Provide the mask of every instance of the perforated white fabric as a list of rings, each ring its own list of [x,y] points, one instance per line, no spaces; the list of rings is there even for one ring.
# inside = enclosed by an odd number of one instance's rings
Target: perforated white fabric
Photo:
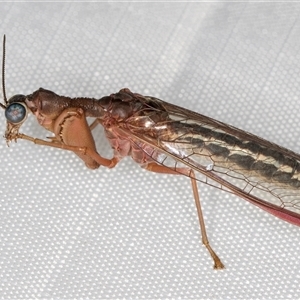
[[[234,299],[299,299],[299,277],[300,229],[273,217],[239,198],[199,184],[209,239],[211,244],[226,266],[225,271],[215,271],[207,250],[202,246],[194,202],[189,179],[177,176],[152,174],[140,168],[128,158],[111,170],[103,168],[91,171],[72,153],[19,141],[7,147],[4,138],[0,144],[1,183],[0,190],[0,293],[1,299],[40,298],[169,298]],[[29,94],[41,87],[70,97],[83,96],[99,98],[127,87],[134,92],[154,96],[201,113],[251,132],[296,151],[300,151],[299,103],[300,71],[300,5],[295,3],[64,3],[0,3],[0,31],[7,36],[6,78],[7,95]],[[45,138],[50,135],[31,116],[22,127],[22,132],[35,137]],[[97,136],[98,151],[104,156],[110,157],[112,153],[99,129]],[[1,115],[0,132],[5,132],[5,117]]]

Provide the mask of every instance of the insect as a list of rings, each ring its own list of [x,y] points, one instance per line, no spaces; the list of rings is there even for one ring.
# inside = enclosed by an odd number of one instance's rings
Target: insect
[[[207,237],[197,185],[197,180],[237,195],[272,214],[295,225],[300,226],[300,155],[256,136],[216,120],[155,98],[134,93],[127,89],[122,89],[118,93],[98,99],[88,98],[71,98],[58,95],[51,91],[41,88],[29,95],[16,95],[7,100],[5,90],[5,37],[4,35],[3,47],[2,85],[4,102],[0,105],[5,111],[7,122],[5,136],[7,143],[19,139],[24,139],[39,145],[54,147],[72,151],[82,159],[88,168],[95,169],[101,166],[112,168],[125,156],[131,156],[134,161],[147,170],[159,173],[180,174],[190,178],[202,236],[202,241],[208,250],[214,262],[214,269],[223,269],[224,265],[210,245]],[[20,128],[26,119],[28,112],[32,113],[40,125],[55,135],[48,140],[43,140],[20,133]],[[107,139],[114,150],[113,158],[109,159],[101,156],[97,151],[91,131],[99,124],[103,125]],[[86,117],[94,117],[94,122],[89,126]]]

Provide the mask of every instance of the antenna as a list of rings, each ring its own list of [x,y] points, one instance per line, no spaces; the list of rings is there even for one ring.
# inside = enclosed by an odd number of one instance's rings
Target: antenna
[[[4,102],[5,104],[0,103],[0,106],[4,109],[6,109],[7,100],[6,96],[5,87],[5,51],[6,37],[4,34],[3,39],[3,49],[2,66],[2,82],[3,96]]]

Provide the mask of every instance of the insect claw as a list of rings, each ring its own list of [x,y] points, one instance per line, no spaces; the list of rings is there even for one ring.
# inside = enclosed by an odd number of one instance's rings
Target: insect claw
[[[225,269],[225,267],[221,261],[219,262],[214,264],[214,269],[219,270]]]

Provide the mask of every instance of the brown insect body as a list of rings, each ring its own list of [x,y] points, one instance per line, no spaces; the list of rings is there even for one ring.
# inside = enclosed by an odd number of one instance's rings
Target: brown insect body
[[[19,139],[26,139],[36,144],[54,147],[72,151],[82,159],[89,168],[95,169],[102,165],[112,169],[124,156],[131,156],[133,160],[147,170],[159,173],[180,174],[190,177],[202,235],[202,241],[212,256],[215,269],[222,269],[224,266],[209,244],[204,223],[196,181],[200,181],[239,196],[280,218],[296,225],[300,226],[300,155],[256,136],[216,120],[160,100],[156,98],[133,93],[128,89],[122,89],[118,93],[98,99],[90,98],[71,98],[58,95],[51,91],[41,88],[28,96],[16,95],[6,101],[3,72],[3,85],[4,103],[0,106],[5,109],[7,124],[5,135],[7,142]],[[28,109],[34,114],[39,124],[55,134],[48,141],[30,137],[18,131],[26,119]],[[92,131],[99,123],[103,126],[108,140],[114,151],[113,159],[103,158],[97,151]],[[87,116],[96,119],[90,126],[87,121]]]
[[[125,156],[131,156],[137,163],[146,168],[152,163],[161,165],[181,174],[191,176],[186,169],[193,169],[212,179],[220,184],[219,188],[226,189],[242,197],[256,205],[296,225],[300,224],[299,206],[300,200],[299,192],[300,184],[300,159],[299,155],[246,132],[212,119],[162,101],[156,98],[140,95],[124,89],[117,93],[100,99],[84,98],[71,98],[57,95],[51,91],[41,88],[29,96],[15,96],[8,103],[15,101],[24,102],[34,115],[41,126],[54,133],[56,137],[51,141],[61,145],[90,149],[97,154],[94,138],[91,133],[91,129],[87,122],[85,117],[94,117],[96,126],[98,122],[104,127],[107,138],[114,150],[114,163],[111,167]],[[75,149],[75,153],[92,169],[97,168],[103,163]],[[6,137],[8,141],[18,137],[18,130],[10,130],[14,127],[8,122]],[[264,201],[264,197],[271,198]]]

